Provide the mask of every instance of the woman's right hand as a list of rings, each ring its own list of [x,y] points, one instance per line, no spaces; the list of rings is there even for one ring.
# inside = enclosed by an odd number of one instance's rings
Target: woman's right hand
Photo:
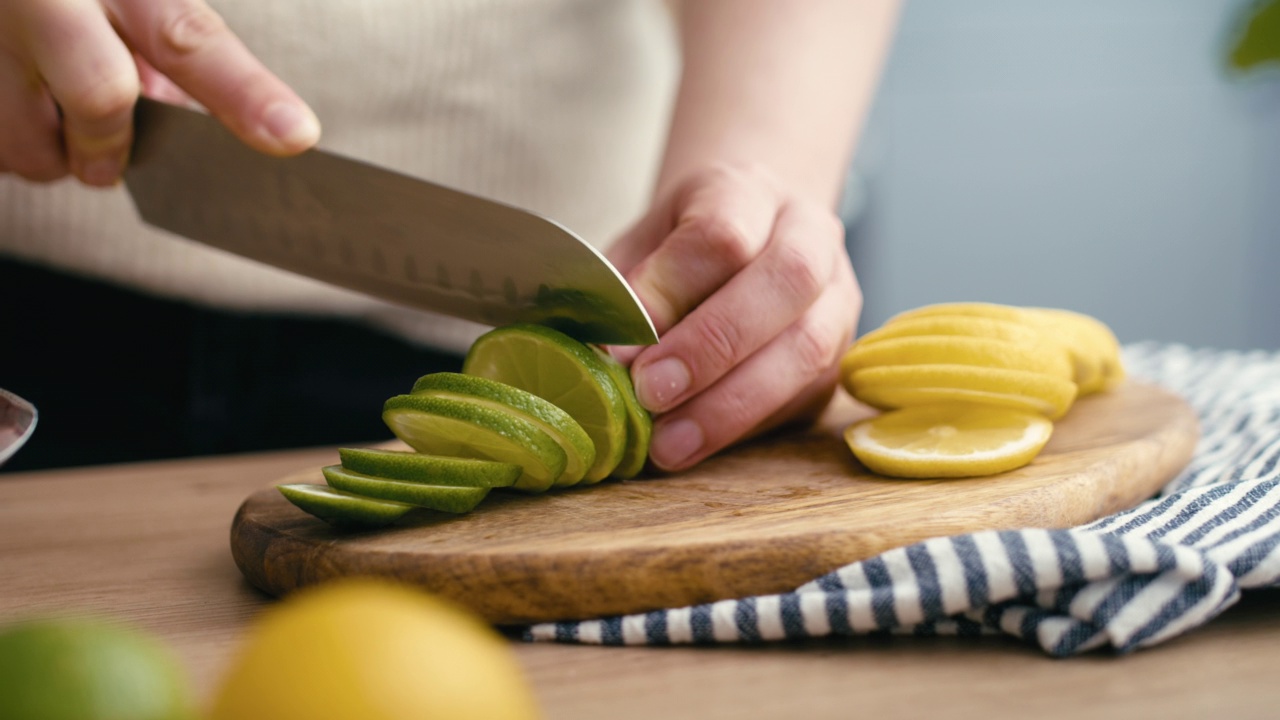
[[[133,108],[139,93],[171,102],[199,102],[248,145],[268,154],[289,155],[303,151],[318,141],[320,129],[315,115],[289,87],[265,68],[203,0],[0,0],[0,173],[10,172],[34,181],[48,182],[72,174],[90,186],[110,186],[117,182],[127,162],[132,140]]]

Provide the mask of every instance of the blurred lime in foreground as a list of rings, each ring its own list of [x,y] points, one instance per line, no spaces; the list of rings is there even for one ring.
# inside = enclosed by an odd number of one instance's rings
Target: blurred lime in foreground
[[[100,620],[84,618],[49,618],[21,622],[0,630],[0,718],[7,720],[185,720],[194,717],[187,685],[179,665],[160,642],[137,630]]]
[[[507,642],[479,618],[453,604],[419,590],[372,579],[341,580],[295,593],[265,612],[256,620],[214,699],[212,720],[402,720],[431,718],[513,720],[539,717],[534,697]]]

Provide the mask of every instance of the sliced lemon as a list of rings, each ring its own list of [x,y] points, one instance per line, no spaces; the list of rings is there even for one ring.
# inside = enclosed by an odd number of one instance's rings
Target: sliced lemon
[[[502,412],[512,413],[537,425],[555,440],[566,453],[565,471],[553,483],[557,486],[570,486],[579,482],[594,462],[596,453],[592,440],[581,426],[572,416],[556,405],[528,391],[484,377],[448,372],[440,372],[423,376],[415,383],[411,392],[415,395],[469,401]]]
[[[563,472],[568,459],[563,448],[549,435],[535,424],[511,413],[498,411],[480,404],[460,400],[410,395],[397,395],[384,402],[383,420],[396,436],[415,450],[426,454],[485,459],[516,464],[522,468],[522,474],[513,486],[517,489],[538,492],[548,489]]]
[[[366,448],[339,448],[339,454],[342,467],[350,471],[392,480],[460,487],[478,487],[483,488],[508,487],[514,484],[522,473],[520,466],[510,463],[470,458],[445,457],[412,452]]]
[[[987,337],[1027,345],[1034,345],[1040,342],[1041,334],[1028,325],[1010,320],[968,315],[926,315],[918,317],[910,317],[887,323],[879,328],[867,333],[858,339],[858,344],[866,344],[893,338],[929,335]]]
[[[556,330],[538,325],[518,324],[498,328],[483,335],[474,342],[464,361],[463,372],[505,383],[530,392],[560,407],[576,420],[592,440],[597,455],[585,475],[582,482],[595,483],[610,475],[620,463],[627,444],[627,415],[622,395],[598,356],[586,345]]]
[[[651,415],[640,403],[635,393],[634,386],[628,369],[605,351],[592,346],[598,355],[621,393],[626,410],[627,430],[627,442],[621,461],[611,474],[612,477],[623,479],[631,478],[639,474],[647,461],[653,426]]]
[[[336,526],[353,526],[376,527],[389,524],[412,510],[415,506],[404,503],[374,499],[319,485],[299,483],[279,485],[276,489],[287,499],[302,510]]]
[[[1084,395],[1114,388],[1124,380],[1125,375],[1118,340],[1107,325],[1094,317],[1069,310],[1054,308],[1027,308],[1028,316],[1045,332],[1061,338],[1070,351],[1077,370],[1077,382],[1080,386],[1080,394]]]
[[[905,311],[891,317],[885,323],[885,325],[906,319],[941,315],[964,316],[989,318],[1019,323],[1026,322],[1025,310],[1021,307],[996,303],[976,302],[955,302],[931,304]]]
[[[987,337],[947,336],[912,336],[887,339],[867,344],[858,343],[842,357],[840,368],[842,375],[849,375],[865,368],[896,365],[935,364],[960,364],[1040,373],[1069,380],[1073,377],[1073,369],[1068,355],[1060,346],[1044,342],[1028,345]]]
[[[322,468],[322,473],[331,488],[369,498],[405,503],[438,511],[458,514],[468,512],[476,507],[488,494],[490,488],[439,485],[387,479],[347,470],[337,465]]]
[[[1049,440],[1053,427],[1052,422],[1037,414],[1015,410],[957,403],[932,405],[896,410],[852,424],[846,429],[844,437],[856,457],[870,470],[883,475],[908,478],[946,478],[988,475],[1009,471],[1030,463]]]
[[[841,378],[846,390],[858,400],[874,407],[888,409],[954,401],[984,403],[1039,413],[1053,419],[1061,418],[1071,407],[1077,392],[1075,384],[1070,381],[1044,374],[1007,369],[945,364],[925,364],[921,365],[887,366],[862,369]]]

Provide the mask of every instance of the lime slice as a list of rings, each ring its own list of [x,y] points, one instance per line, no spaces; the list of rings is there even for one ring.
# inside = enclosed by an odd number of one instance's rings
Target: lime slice
[[[638,401],[628,369],[602,349],[592,346],[621,393],[626,411],[627,440],[621,461],[611,474],[615,478],[626,479],[634,477],[641,472],[647,460],[653,425],[651,415]]]
[[[520,466],[509,463],[469,458],[444,457],[413,452],[358,448],[343,448],[338,450],[342,469],[386,479],[446,486],[488,488],[513,486],[522,471]]]
[[[554,439],[564,449],[567,459],[565,469],[554,485],[567,486],[578,483],[595,460],[596,452],[591,438],[572,416],[552,403],[525,390],[483,377],[447,372],[440,372],[421,377],[413,386],[412,395],[469,401],[502,412],[514,413],[538,426]]]
[[[538,325],[518,324],[495,329],[479,337],[469,351],[463,366],[464,373],[493,379],[528,391],[560,407],[576,420],[590,437],[597,456],[582,480],[587,483],[597,482],[608,476],[620,463],[627,441],[626,412],[621,393],[596,353],[584,344],[556,330]]]
[[[448,513],[465,513],[475,508],[489,492],[489,488],[477,487],[462,487],[428,484],[386,479],[347,470],[335,465],[322,468],[322,472],[331,488],[370,498],[400,502]]]
[[[554,439],[533,423],[510,412],[499,411],[474,402],[416,395],[397,395],[384,403],[383,421],[402,441],[422,453],[455,457],[486,459],[516,464],[523,470],[514,485],[516,489],[538,492],[548,489],[563,473],[567,460],[566,453]]]
[[[314,484],[286,484],[277,486],[282,495],[299,508],[335,526],[355,526],[376,527],[389,524],[413,509],[413,505],[369,498]]]

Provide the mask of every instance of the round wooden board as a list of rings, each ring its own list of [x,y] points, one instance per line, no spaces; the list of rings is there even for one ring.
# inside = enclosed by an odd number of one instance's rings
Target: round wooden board
[[[1156,492],[1188,462],[1199,434],[1195,414],[1180,398],[1153,386],[1131,382],[1114,392],[1082,399],[1058,425],[1048,446],[1030,466],[997,476],[957,480],[895,480],[869,474],[854,458],[839,435],[844,426],[869,412],[841,394],[813,428],[760,438],[681,474],[597,485],[534,496],[494,491],[476,511],[460,517],[425,513],[384,530],[340,532],[289,504],[273,487],[249,496],[234,518],[230,535],[234,559],[251,583],[274,595],[339,576],[384,575],[415,583],[463,603],[496,624],[599,617],[789,590],[842,565],[928,538],[982,530],[1033,527],[1060,528],[1084,523],[1132,506]],[[277,481],[323,483],[319,467]]]

